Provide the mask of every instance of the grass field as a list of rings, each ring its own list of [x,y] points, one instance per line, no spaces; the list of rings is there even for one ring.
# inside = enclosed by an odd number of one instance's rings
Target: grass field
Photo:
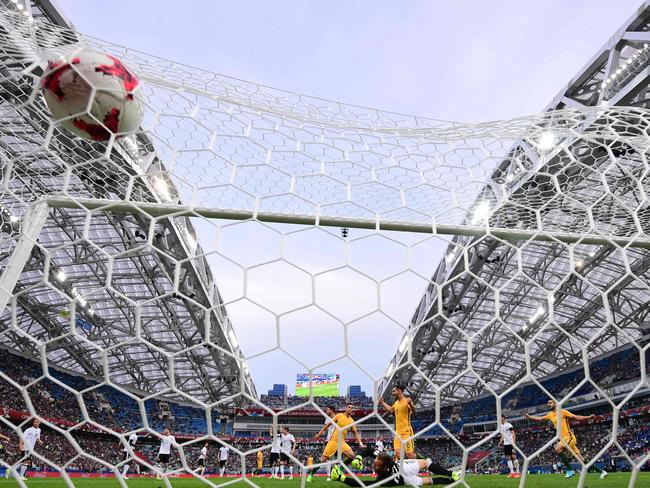
[[[518,486],[520,480],[508,478],[502,475],[484,475],[480,476],[466,476],[466,486],[474,488],[514,488]],[[574,487],[578,485],[578,477],[566,480],[562,475],[529,475],[526,481],[525,487],[540,488],[551,488]],[[630,473],[611,473],[606,480],[600,480],[597,474],[588,474],[586,486],[590,488],[625,488],[629,487]],[[113,478],[76,478],[72,480],[76,486],[84,488],[116,488],[121,485]],[[255,484],[263,488],[300,487],[300,478],[296,477],[293,481],[283,480],[269,480],[265,478],[252,478]],[[31,478],[26,481],[27,487],[40,488],[63,488],[67,486],[63,480],[54,478]],[[134,478],[127,481],[129,487],[136,488],[156,488],[163,487],[164,483],[159,480],[151,478]],[[188,478],[173,479],[168,479],[171,486],[180,488],[201,487],[209,485],[199,480]],[[347,486],[337,482],[326,482],[322,476],[306,486],[313,488],[333,488]],[[650,473],[640,473],[635,484],[635,488],[650,488]],[[0,481],[0,488],[18,487],[18,483],[13,480],[5,480],[3,477]],[[216,485],[234,480],[231,478],[210,478]],[[240,482],[227,485],[242,488],[250,485]],[[371,482],[373,478],[367,478]]]
[[[328,384],[312,384],[313,392],[314,396],[339,396],[339,383],[332,383]],[[308,387],[306,388],[296,387],[296,396],[308,397],[310,393],[310,389]]]

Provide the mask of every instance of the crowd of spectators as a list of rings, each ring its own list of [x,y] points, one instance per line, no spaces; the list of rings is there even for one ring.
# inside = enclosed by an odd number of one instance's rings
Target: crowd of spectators
[[[372,398],[364,396],[351,399],[344,397],[317,397],[313,398],[313,402],[319,405],[332,405],[338,410],[343,410],[349,400],[351,401],[357,409],[368,410],[372,409],[374,404]],[[277,410],[301,405],[309,401],[307,397],[288,395],[284,396],[266,395],[261,395],[260,402],[266,406]]]
[[[117,432],[143,428],[139,400],[105,384],[101,386],[82,377],[50,369],[46,378],[40,364],[5,352],[0,359],[0,371],[25,390],[18,389],[0,375],[0,408],[27,413],[26,394],[39,417],[56,420],[56,424],[69,432],[66,436],[44,426],[44,445],[38,450],[51,464],[68,470],[105,471],[122,461],[120,439],[117,435],[76,424],[83,420],[82,401],[91,420]],[[146,400],[144,405],[149,425],[158,432],[169,426],[175,433],[201,435],[208,431],[204,410],[167,401],[164,413],[156,400]],[[475,445],[481,438],[481,432],[463,432],[464,421],[482,419],[494,420],[495,401],[490,396],[461,404],[444,406],[441,410],[442,424],[458,436],[459,441],[466,446]],[[634,378],[640,366],[637,350],[626,350],[593,363],[590,368],[592,381],[612,384]],[[650,451],[650,416],[644,414],[638,417],[622,417],[619,424],[617,441],[626,454],[634,459]],[[446,465],[460,464],[463,450],[445,435],[440,426],[427,431],[428,438],[418,439],[418,452]],[[536,454],[534,464],[553,464],[555,457],[550,449],[540,449],[555,435],[548,426],[516,425],[519,432],[519,447],[528,455]],[[582,452],[589,458],[604,448],[611,436],[611,419],[606,417],[595,423],[575,426]],[[547,396],[535,394],[535,387],[525,386],[508,395],[514,406],[539,406],[545,402]],[[552,391],[559,391],[574,387],[581,379],[580,372],[574,372],[543,381],[544,387]],[[305,397],[264,395],[261,399],[262,403],[277,409],[297,406],[305,402]],[[243,452],[269,445],[269,438],[242,437],[227,441],[235,448]],[[226,470],[233,474],[240,473],[244,461],[248,471],[254,469],[256,462],[254,455],[240,456],[233,451]],[[151,462],[155,461],[159,440],[150,436],[142,438],[138,446],[138,456]],[[11,436],[2,454],[10,464],[17,460],[18,436],[10,429],[0,423],[0,433]],[[296,456],[304,463],[310,454],[318,458],[323,446],[306,438],[300,440]],[[435,416],[433,410],[419,409],[413,421],[416,430],[429,424]],[[621,449],[613,443],[600,458],[604,463],[625,460]],[[330,403],[341,411],[347,402],[346,397],[320,397],[313,400],[322,407]],[[189,467],[194,469],[200,444],[185,444],[184,451]],[[632,398],[625,404],[626,409],[650,404],[650,396]],[[358,410],[372,409],[374,399],[367,397],[353,399]],[[605,403],[590,409],[589,413],[606,415],[611,412],[611,405]],[[488,456],[485,466],[501,467],[501,455]],[[483,450],[496,452],[496,439],[479,447]],[[211,449],[216,460],[217,444],[212,443]],[[24,416],[7,420],[17,424]],[[213,423],[213,431],[219,432],[219,424]],[[181,456],[175,455],[177,468]],[[213,422],[218,422],[218,417],[213,413]],[[455,414],[459,419],[451,420]]]

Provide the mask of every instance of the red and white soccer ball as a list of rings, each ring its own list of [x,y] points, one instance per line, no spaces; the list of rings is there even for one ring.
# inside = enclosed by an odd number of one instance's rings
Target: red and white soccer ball
[[[138,130],[142,121],[144,109],[140,80],[118,59],[110,55],[83,49],[59,61],[50,61],[41,80],[41,85],[46,103],[54,118],[70,131],[78,136],[95,141],[107,141],[113,135],[120,137]]]

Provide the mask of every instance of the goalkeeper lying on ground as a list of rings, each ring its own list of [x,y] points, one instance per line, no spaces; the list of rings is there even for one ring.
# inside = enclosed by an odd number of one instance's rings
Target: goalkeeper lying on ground
[[[460,479],[461,471],[456,471],[452,472],[434,463],[429,459],[405,459],[400,467],[400,462],[395,462],[390,454],[386,453],[379,453],[372,463],[377,476],[373,483],[377,483],[394,476],[392,480],[384,482],[383,486],[401,486],[405,485],[417,487],[421,485],[431,484],[442,485],[449,484]],[[342,482],[349,486],[356,488],[365,486],[363,483],[345,475],[343,469],[339,466],[333,466],[331,473],[331,479]],[[427,471],[433,475],[438,476],[419,476],[420,471]],[[368,448],[364,453],[368,453]],[[361,458],[360,454],[357,458]]]

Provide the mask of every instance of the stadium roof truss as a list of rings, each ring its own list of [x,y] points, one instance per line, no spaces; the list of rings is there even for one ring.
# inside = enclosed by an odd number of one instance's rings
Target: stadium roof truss
[[[650,257],[646,250],[627,248],[623,254],[618,246],[576,244],[572,254],[563,242],[520,241],[517,247],[493,237],[455,237],[438,268],[415,313],[402,343],[412,346],[399,348],[389,365],[381,390],[386,394],[395,383],[407,384],[413,397],[422,405],[435,404],[437,391],[430,384],[444,385],[443,401],[455,401],[485,393],[487,386],[499,393],[529,374],[538,379],[583,364],[582,345],[592,340],[588,348],[589,359],[640,339],[650,311]],[[641,206],[639,216],[650,211],[633,179],[640,178],[647,194],[650,187],[643,163],[648,154],[640,154],[623,144],[585,144],[584,140],[540,161],[526,141],[519,141],[492,175],[492,181],[509,185],[509,201],[490,217],[490,227],[509,226],[530,218],[523,209],[541,209],[543,226],[555,223],[561,229],[584,228],[586,216],[577,210],[576,202],[596,203],[593,188],[600,184],[595,176],[616,159],[618,170],[607,175],[610,192],[633,206]],[[646,108],[650,107],[650,2],[639,9],[546,108],[547,113],[559,109],[622,105]],[[632,216],[619,209],[614,198],[596,204],[594,228],[615,237],[629,237],[635,228]],[[552,175],[559,178],[563,194],[558,194],[551,183]],[[485,186],[478,201],[492,198],[490,186]],[[521,340],[529,341],[530,360],[527,364]],[[472,336],[472,358],[468,358],[467,336]],[[467,247],[467,254],[460,252],[459,246]],[[498,304],[494,291],[499,290]],[[601,292],[608,291],[605,301]]]
[[[14,306],[6,308],[0,319],[2,343],[34,358],[44,349],[51,364],[102,380],[106,374],[113,383],[150,394],[160,392],[163,396],[214,402],[243,392],[256,397],[255,388],[243,359],[209,267],[188,217],[153,219],[145,213],[88,212],[81,208],[50,208],[44,227],[14,288]],[[61,186],[66,168],[74,167],[68,189],[69,195],[81,198],[123,198],[128,190],[140,201],[156,202],[155,181],[145,175],[164,169],[151,150],[151,142],[140,136],[115,145],[108,156],[104,145],[54,135],[49,144],[60,157],[59,162],[43,151],[48,123],[25,103],[36,79],[19,75],[26,65],[5,63],[0,90],[1,129],[0,143],[4,172],[13,171],[8,187],[19,199],[2,198],[2,255],[5,268],[15,246],[19,225],[11,215],[21,213],[24,202],[32,202]],[[70,27],[65,17],[48,1],[31,2],[31,14],[40,21]],[[0,42],[5,53],[18,48],[7,29],[0,29]],[[71,302],[76,301],[76,317],[70,318],[69,309]],[[61,44],[77,42],[64,36],[60,40]],[[136,181],[134,188],[128,187],[128,181]],[[170,181],[169,193],[176,191]]]

